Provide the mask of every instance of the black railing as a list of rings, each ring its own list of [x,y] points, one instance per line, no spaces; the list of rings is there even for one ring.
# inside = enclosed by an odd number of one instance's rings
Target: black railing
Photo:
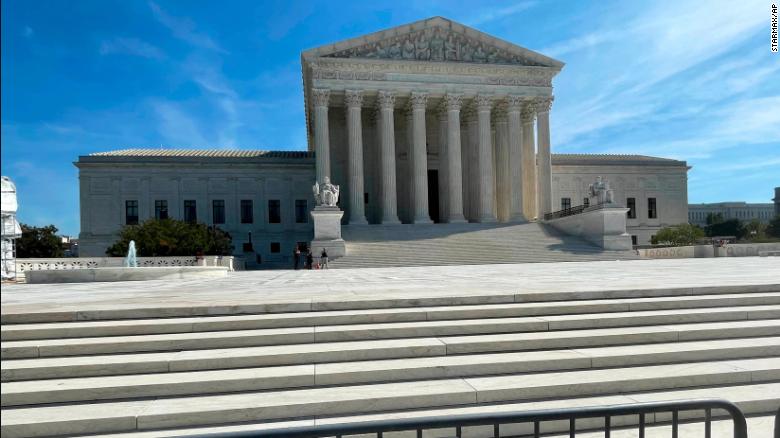
[[[780,406],[777,413],[775,417],[774,434],[774,438],[780,438]]]
[[[462,437],[462,428],[477,426],[492,426],[494,438],[500,437],[501,425],[525,423],[533,426],[535,438],[541,437],[541,424],[546,421],[569,420],[569,437],[575,438],[577,421],[590,418],[604,418],[604,425],[600,430],[609,438],[613,428],[611,418],[619,416],[638,416],[638,421],[635,427],[639,430],[639,438],[644,438],[647,425],[646,415],[667,412],[672,413],[672,438],[678,438],[679,411],[704,410],[705,438],[712,438],[711,423],[713,418],[712,411],[716,409],[726,411],[733,421],[733,438],[747,438],[747,428],[745,416],[737,406],[728,401],[720,399],[698,399],[677,401],[642,403],[619,405],[519,412],[459,415],[387,420],[276,429],[196,435],[202,437],[258,437],[303,438],[338,437],[361,434],[375,434],[379,438],[388,432],[415,431],[418,438],[423,437],[423,430],[431,429],[454,428],[457,437]],[[779,438],[776,425],[775,437]]]
[[[586,205],[580,205],[576,206],[549,213],[544,214],[544,220],[548,220],[555,219],[563,217],[570,216],[582,213],[586,209],[590,207]]]

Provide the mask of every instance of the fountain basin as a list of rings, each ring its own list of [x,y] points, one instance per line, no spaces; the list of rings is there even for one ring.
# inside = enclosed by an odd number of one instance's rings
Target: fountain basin
[[[72,283],[95,282],[140,281],[153,280],[178,280],[212,278],[222,278],[228,276],[228,267],[202,266],[180,266],[176,267],[112,267],[63,270],[37,270],[26,272],[26,283]]]

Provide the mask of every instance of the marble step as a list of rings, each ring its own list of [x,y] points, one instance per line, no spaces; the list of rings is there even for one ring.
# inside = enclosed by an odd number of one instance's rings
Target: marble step
[[[315,363],[414,358],[464,354],[525,351],[645,344],[651,350],[653,343],[757,337],[780,336],[780,319],[705,323],[693,323],[669,325],[504,334],[341,342],[183,351],[25,359],[3,361],[2,382],[27,380],[157,373],[306,364]]]
[[[2,358],[7,359],[155,351],[161,351],[271,345],[380,339],[524,332],[682,323],[780,318],[780,305],[765,305],[724,308],[684,309],[547,316],[387,323],[315,326],[274,329],[241,330],[227,331],[62,339],[19,341],[7,341],[2,344]]]
[[[771,356],[780,357],[780,337],[770,337],[669,343],[646,345],[590,348],[511,353],[465,355],[334,363],[321,363],[304,365],[131,375],[7,382],[2,385],[2,406],[28,405],[65,402],[187,395],[287,388],[414,380],[442,379],[457,377],[627,366]]]
[[[470,305],[521,302],[539,302],[623,298],[639,298],[673,296],[685,296],[771,292],[780,292],[780,283],[748,285],[739,284],[731,285],[694,287],[676,287],[621,289],[600,289],[589,291],[557,291],[535,292],[518,288],[518,293],[488,294],[473,294],[455,292],[447,296],[425,296],[425,291],[416,291],[413,297],[377,298],[356,297],[347,294],[337,299],[291,300],[224,305],[193,305],[169,307],[126,307],[119,309],[84,309],[75,311],[28,311],[17,313],[2,313],[2,325],[9,326],[20,324],[58,322],[181,317],[220,315],[302,312],[337,310],[384,309],[391,308]]]
[[[409,419],[440,416],[510,412],[636,403],[638,398],[656,401],[698,398],[723,398],[725,393],[745,413],[754,417],[748,418],[749,437],[754,438],[771,438],[771,434],[761,434],[773,430],[774,416],[769,414],[780,404],[780,383],[757,384],[647,392],[622,395],[609,395],[514,403],[412,410],[348,416],[316,416],[287,421],[246,422],[238,424],[101,434],[91,436],[95,438],[180,438],[213,434],[281,429],[292,427],[339,424],[396,419]],[[500,429],[503,437],[533,434],[533,427],[527,424],[504,424]],[[463,427],[463,438],[494,438],[492,426]],[[568,431],[569,421],[550,421],[541,424],[541,431],[546,434]],[[427,430],[422,433],[424,438],[456,437],[454,428],[446,429]],[[612,419],[612,424],[619,427],[637,424],[637,416],[621,416]],[[700,438],[704,436],[700,422],[698,429],[686,434],[692,428],[688,426],[681,430],[680,438]],[[600,419],[577,421],[578,430],[592,429],[603,424]],[[715,433],[714,437],[731,437],[730,421],[718,421],[727,425],[722,428],[713,422],[713,433],[723,430],[723,435]],[[704,418],[701,411],[688,411],[680,414],[690,420]],[[393,438],[417,438],[416,432],[393,432]],[[636,438],[637,434],[635,428],[632,433],[613,432],[613,438]],[[660,436],[648,435],[648,438],[668,438],[672,435],[667,427]],[[655,423],[654,415],[650,414],[645,417],[648,424]],[[586,432],[579,432],[577,436],[592,437]],[[591,436],[602,438],[603,432]],[[664,416],[659,413],[659,420],[664,420]]]
[[[4,410],[2,432],[3,437],[60,435],[141,430],[281,419],[289,418],[292,411],[298,417],[337,415],[474,404],[576,397],[706,386],[743,385],[780,379],[780,369],[777,358],[751,359],[562,372],[391,383],[323,388],[256,392],[115,402],[13,408]]]
[[[759,293],[729,294],[669,297],[528,303],[497,304],[356,310],[220,316],[184,317],[160,319],[97,321],[4,325],[0,331],[3,341],[136,335],[278,328],[324,325],[338,325],[436,320],[534,316],[605,312],[645,311],[651,310],[780,304],[780,292]]]

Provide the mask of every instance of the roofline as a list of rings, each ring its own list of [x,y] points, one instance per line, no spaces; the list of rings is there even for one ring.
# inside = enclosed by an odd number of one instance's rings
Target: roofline
[[[564,67],[565,63],[535,51],[478,30],[455,21],[441,16],[434,16],[428,18],[387,28],[379,31],[308,49],[301,52],[302,59],[306,60],[321,56],[326,53],[330,53],[347,49],[360,45],[366,44],[368,39],[375,37],[380,38],[388,32],[401,28],[407,28],[403,32],[417,30],[438,25],[448,25],[454,30],[461,30],[464,34],[499,42],[505,45],[509,48],[520,51],[530,58],[541,63],[551,65],[545,65],[542,67],[555,68],[559,71]]]

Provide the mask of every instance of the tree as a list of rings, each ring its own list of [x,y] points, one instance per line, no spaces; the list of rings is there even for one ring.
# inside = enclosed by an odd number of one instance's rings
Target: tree
[[[16,252],[18,258],[52,258],[63,257],[62,239],[56,234],[58,230],[54,225],[50,225],[42,227],[38,227],[21,224],[22,236],[16,240]]]
[[[766,229],[766,234],[773,237],[780,238],[780,215],[776,215],[770,222]]]
[[[723,222],[724,220],[722,213],[708,213],[706,219],[706,225],[711,225]]]
[[[151,219],[139,225],[131,225],[123,228],[117,241],[107,249],[106,254],[110,256],[119,256],[124,257],[127,253],[130,240],[136,241],[137,256],[194,256],[199,254],[206,255],[228,255],[232,253],[232,243],[229,234],[218,228],[208,226],[202,223],[195,224],[173,219]]]
[[[700,227],[686,223],[680,225],[662,228],[654,237],[654,243],[676,246],[683,246],[695,244],[699,238],[704,237],[705,233]]]
[[[767,225],[763,223],[758,219],[754,218],[744,225],[745,230],[745,234],[748,239],[762,239],[766,237],[766,231]]]
[[[744,238],[746,231],[745,227],[741,221],[737,219],[730,219],[728,220],[724,220],[720,222],[715,222],[705,227],[705,232],[708,237],[725,236],[734,236],[738,239]]]

